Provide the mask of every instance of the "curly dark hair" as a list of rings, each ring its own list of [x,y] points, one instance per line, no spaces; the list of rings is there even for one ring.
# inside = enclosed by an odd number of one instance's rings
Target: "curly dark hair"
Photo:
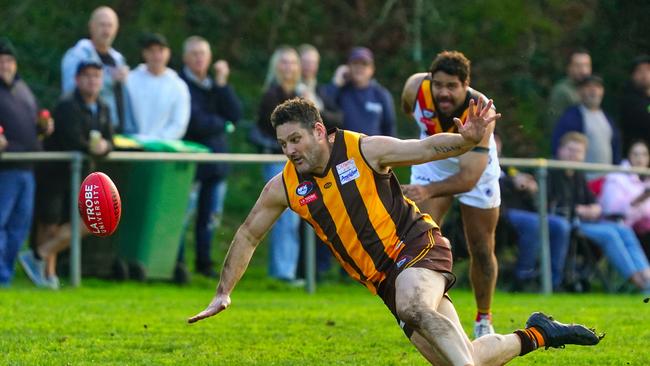
[[[470,72],[471,62],[464,54],[458,51],[444,51],[439,53],[433,61],[429,69],[431,75],[439,71],[441,71],[447,74],[457,76],[462,83],[469,82],[470,78]]]
[[[282,103],[275,108],[271,116],[271,123],[274,128],[277,128],[278,126],[288,122],[299,122],[304,127],[312,130],[316,123],[317,122],[323,122],[318,109],[314,104],[315,103],[303,98],[297,97],[288,100]]]

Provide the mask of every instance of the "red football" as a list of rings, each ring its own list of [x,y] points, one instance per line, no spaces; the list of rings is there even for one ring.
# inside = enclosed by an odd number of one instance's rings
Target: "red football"
[[[116,229],[120,220],[121,214],[121,202],[119,194],[114,184],[106,174],[99,172],[93,172],[85,178],[80,188],[78,199],[78,209],[85,225],[91,234],[98,236],[107,236],[112,234]]]

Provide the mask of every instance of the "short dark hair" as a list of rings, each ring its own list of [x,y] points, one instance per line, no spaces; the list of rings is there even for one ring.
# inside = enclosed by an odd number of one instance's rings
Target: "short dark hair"
[[[458,51],[443,51],[436,56],[431,65],[429,71],[432,75],[437,72],[440,71],[450,75],[454,75],[458,77],[462,83],[469,82],[470,76],[471,62],[464,54]]]
[[[100,62],[93,60],[83,60],[78,64],[76,69],[75,76],[79,76],[82,72],[89,68],[95,68],[93,69],[103,70],[103,66]]]
[[[285,123],[292,122],[297,122],[307,129],[313,129],[317,121],[323,123],[318,109],[314,104],[314,103],[304,98],[296,97],[297,98],[290,99],[282,103],[275,108],[271,116],[271,125],[275,128]]]
[[[643,54],[636,57],[632,60],[631,65],[631,72],[635,72],[637,67],[642,64],[650,64],[650,55]]]
[[[578,47],[571,50],[570,51],[566,60],[568,66],[573,60],[573,56],[578,55],[585,54],[591,57],[590,51],[583,47]]]

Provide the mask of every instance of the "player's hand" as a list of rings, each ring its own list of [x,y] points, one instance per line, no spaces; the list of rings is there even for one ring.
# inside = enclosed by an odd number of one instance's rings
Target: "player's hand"
[[[222,87],[226,85],[227,83],[230,71],[227,61],[223,60],[218,60],[213,64],[213,68],[215,73],[215,82],[218,86]]]
[[[490,123],[500,118],[502,114],[496,114],[488,117],[488,115],[493,103],[491,99],[485,104],[480,97],[477,106],[473,99],[470,99],[468,116],[464,124],[462,122],[459,118],[454,118],[454,121],[458,129],[458,131],[464,139],[475,144],[479,143],[483,138]]]
[[[188,319],[188,323],[194,323],[198,321],[215,315],[226,309],[231,303],[231,298],[227,295],[216,295],[206,309],[194,316]]]
[[[410,199],[416,202],[420,202],[425,200],[431,197],[431,195],[426,186],[422,185],[412,184],[407,185],[402,185],[401,187],[404,194]]]

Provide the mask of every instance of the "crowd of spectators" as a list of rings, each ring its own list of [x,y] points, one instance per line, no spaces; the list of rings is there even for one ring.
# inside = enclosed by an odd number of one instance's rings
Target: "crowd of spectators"
[[[41,111],[37,99],[17,72],[19,56],[9,39],[0,40],[0,151],[80,151],[96,157],[112,152],[114,133],[129,134],[144,139],[185,140],[204,144],[211,152],[228,152],[228,134],[243,116],[242,104],[229,80],[230,66],[225,59],[214,60],[209,42],[200,36],[187,37],[182,48],[183,67],[175,71],[168,66],[172,50],[164,35],[149,32],[140,39],[142,64],[130,68],[124,56],[112,46],[120,26],[117,13],[106,5],[93,10],[88,23],[89,37],[81,39],[65,52],[61,61],[61,98],[51,117]],[[595,244],[619,273],[641,291],[650,292],[650,272],[646,255],[650,246],[650,179],[631,172],[603,175],[570,171],[550,171],[548,198],[553,287],[562,291],[564,283],[564,264],[572,235],[578,230]],[[607,81],[592,73],[592,58],[586,49],[577,49],[569,55],[565,78],[557,82],[550,92],[546,117],[552,154],[559,159],[648,168],[650,132],[650,56],[640,56],[631,63],[630,78],[620,99],[620,110],[612,112],[602,109]],[[374,78],[376,63],[372,50],[356,46],[347,55],[346,63],[336,68],[329,82],[319,83],[320,54],[314,46],[305,43],[296,48],[282,45],[272,53],[257,112],[257,121],[247,136],[259,153],[282,153],[268,118],[276,105],[297,96],[311,100],[319,109],[328,129],[343,128],[370,135],[396,135],[396,118],[392,94]],[[17,257],[36,286],[57,289],[60,285],[56,272],[56,255],[69,245],[72,233],[69,222],[69,177],[63,163],[42,164],[34,170],[34,164],[1,162],[0,173],[0,286],[10,286]],[[538,188],[533,175],[506,168],[501,173],[502,216],[512,224],[519,237],[514,278],[519,284],[538,279],[539,225],[536,197]],[[199,164],[189,205],[196,208],[194,269],[209,278],[218,276],[211,244],[223,213],[229,167],[223,163]],[[298,216],[286,211],[270,232],[269,276],[292,284],[299,283],[301,240]],[[321,245],[317,256],[319,274],[329,270],[329,253]],[[265,181],[282,171],[283,163],[268,163],[262,168]],[[18,253],[31,230],[31,249]],[[184,262],[185,245],[182,238],[177,261]],[[92,162],[83,168],[87,173],[93,169]]]

